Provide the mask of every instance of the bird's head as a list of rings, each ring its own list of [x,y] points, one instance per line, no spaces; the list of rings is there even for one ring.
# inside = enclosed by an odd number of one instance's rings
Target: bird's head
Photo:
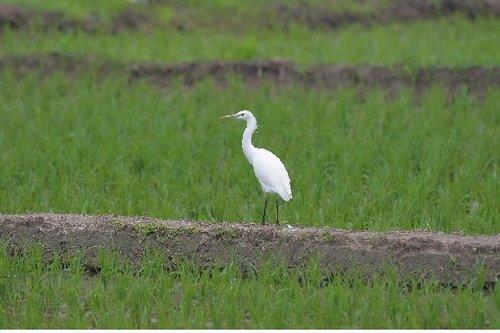
[[[220,119],[231,118],[242,120],[244,120],[248,122],[254,120],[255,120],[255,118],[251,112],[247,110],[243,110],[233,114],[231,114],[220,117]]]

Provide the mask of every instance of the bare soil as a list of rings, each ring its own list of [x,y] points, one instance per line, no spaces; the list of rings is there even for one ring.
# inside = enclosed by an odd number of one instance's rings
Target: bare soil
[[[154,249],[164,253],[167,267],[171,267],[179,260],[191,260],[201,268],[212,266],[222,267],[230,261],[237,261],[244,270],[257,269],[265,261],[274,259],[292,269],[307,266],[313,259],[326,273],[357,272],[369,275],[389,267],[395,268],[400,275],[421,278],[432,277],[447,285],[460,285],[470,280],[480,266],[484,269],[486,278],[485,283],[493,287],[500,274],[500,235],[488,236],[470,236],[418,231],[395,231],[386,233],[349,231],[330,228],[312,228],[250,224],[212,224],[204,222],[162,220],[144,217],[97,216],[62,214],[27,214],[23,215],[0,215],[0,238],[12,253],[22,251],[33,242],[43,244],[47,260],[53,257],[56,252],[64,258],[82,250],[85,254],[85,264],[93,271],[100,271],[98,256],[100,248],[117,251],[134,265],[139,265],[146,250]]]
[[[500,84],[500,67],[481,67],[475,66],[464,68],[423,68],[411,71],[402,69],[371,66],[349,66],[319,65],[303,71],[295,63],[280,61],[233,62],[217,61],[204,63],[166,64],[138,63],[122,64],[109,61],[101,61],[94,58],[74,57],[54,53],[50,54],[19,56],[7,56],[0,59],[0,71],[9,70],[21,76],[32,73],[40,73],[45,76],[58,70],[73,75],[88,72],[89,68],[96,68],[99,75],[108,75],[113,72],[127,75],[130,82],[145,80],[160,87],[168,87],[174,79],[179,79],[188,87],[201,80],[211,78],[223,86],[232,75],[240,78],[252,85],[262,82],[269,82],[280,85],[287,84],[298,84],[317,89],[336,89],[340,87],[381,88],[393,93],[404,87],[415,88],[417,92],[422,92],[427,88],[434,85],[445,86],[452,94],[465,87],[471,94],[481,96],[488,88],[498,88]]]

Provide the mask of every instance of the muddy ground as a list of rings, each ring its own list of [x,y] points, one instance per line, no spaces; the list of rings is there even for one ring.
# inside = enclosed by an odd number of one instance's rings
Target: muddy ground
[[[208,15],[179,2],[171,2],[175,14],[168,23],[160,21],[151,13],[155,11],[155,4],[171,1],[151,1],[149,6],[138,9],[131,7],[109,19],[103,17],[95,13],[91,13],[85,18],[73,18],[60,11],[41,11],[10,4],[0,4],[0,28],[7,27],[14,29],[20,29],[34,27],[44,30],[73,31],[77,30],[89,33],[115,33],[126,30],[139,30],[148,31],[170,27],[182,31],[205,28],[214,28],[229,31],[239,31],[252,27],[279,28],[287,29],[294,24],[303,25],[311,29],[333,29],[352,24],[369,25],[432,19],[436,19],[460,13],[471,19],[482,16],[500,17],[500,2],[496,0],[443,0],[439,1],[427,0],[402,0],[392,1],[387,5],[379,5],[372,11],[337,11],[330,7],[311,5],[306,2],[291,5],[285,2],[271,2],[255,12],[242,15],[229,8],[223,13],[212,13]]]
[[[265,260],[276,260],[293,270],[307,265],[313,260],[328,274],[336,274],[340,272],[359,272],[369,275],[393,266],[401,276],[423,278],[433,277],[448,285],[459,285],[468,281],[480,266],[485,270],[485,285],[494,286],[500,275],[500,235],[488,236],[469,236],[418,231],[395,231],[386,233],[349,231],[330,228],[313,228],[251,224],[211,224],[203,222],[162,220],[143,217],[96,216],[61,214],[27,214],[23,215],[0,215],[0,238],[12,253],[21,251],[32,242],[43,244],[47,259],[53,258],[53,253],[59,253],[63,259],[79,251],[85,252],[85,264],[90,272],[100,271],[98,258],[99,250],[103,248],[117,251],[133,265],[139,265],[146,250],[154,249],[165,255],[165,267],[173,267],[178,260],[190,260],[202,268],[213,266],[222,267],[231,260],[237,261],[243,270],[257,270]]]
[[[229,77],[236,76],[253,86],[263,81],[279,85],[288,84],[298,84],[317,89],[336,89],[341,87],[380,88],[395,92],[402,88],[413,88],[420,93],[434,85],[442,86],[454,93],[465,87],[472,95],[481,96],[490,88],[500,88],[500,67],[481,67],[475,66],[464,68],[423,68],[410,71],[403,69],[371,66],[350,66],[318,65],[306,70],[300,70],[295,63],[280,61],[238,62],[217,61],[204,63],[166,64],[138,63],[122,64],[110,61],[101,61],[94,58],[76,57],[54,53],[50,54],[19,56],[6,56],[0,59],[0,71],[11,71],[20,76],[39,72],[43,76],[56,72],[64,72],[70,75],[80,75],[94,69],[98,75],[121,74],[127,76],[129,81],[145,80],[159,87],[168,87],[173,80],[180,80],[188,87],[201,80],[209,78],[224,86]]]

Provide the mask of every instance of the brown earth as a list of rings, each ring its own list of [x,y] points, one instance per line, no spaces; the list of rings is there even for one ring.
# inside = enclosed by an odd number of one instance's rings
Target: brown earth
[[[172,3],[175,14],[168,24],[169,26],[181,31],[212,27],[229,31],[240,31],[250,27],[275,27],[288,29],[291,24],[297,24],[304,25],[312,29],[324,28],[333,29],[350,24],[359,24],[366,25],[440,18],[460,13],[471,19],[481,16],[500,17],[500,1],[496,0],[399,0],[391,2],[387,5],[379,5],[373,12],[335,11],[331,7],[312,5],[306,2],[292,5],[285,3],[272,3],[265,6],[260,12],[252,13],[238,13],[229,8],[223,13],[207,15],[182,4]],[[73,31],[77,30],[89,33],[114,33],[125,30],[136,30],[151,31],[152,29],[165,28],[167,24],[163,24],[148,12],[143,10],[135,10],[131,7],[111,19],[105,19],[95,13],[90,13],[88,17],[80,19],[69,17],[62,11],[39,11],[15,5],[0,3],[0,28],[7,27],[18,29],[34,26],[46,30]],[[169,1],[153,1],[148,10],[155,11],[155,4]]]
[[[485,68],[476,66],[464,68],[423,68],[411,71],[395,68],[368,66],[355,67],[351,66],[319,65],[306,70],[299,70],[298,66],[291,62],[275,61],[240,62],[229,62],[219,61],[204,63],[191,63],[167,65],[146,63],[124,64],[108,61],[103,62],[93,58],[75,57],[54,53],[50,54],[19,56],[6,56],[0,59],[0,70],[10,70],[21,76],[31,73],[39,73],[46,75],[58,70],[75,76],[87,72],[91,68],[97,68],[99,75],[108,75],[113,72],[128,75],[130,83],[136,80],[144,80],[161,87],[166,87],[175,79],[181,79],[188,87],[201,80],[210,78],[223,85],[230,76],[240,77],[248,83],[255,84],[262,82],[270,82],[276,84],[298,84],[317,89],[336,89],[340,87],[381,88],[393,92],[405,87],[415,88],[418,93],[433,85],[440,85],[446,87],[452,93],[457,91],[464,87],[472,94],[481,96],[488,88],[498,88],[500,84],[500,67]]]
[[[486,284],[493,287],[500,274],[500,235],[486,236],[469,236],[418,231],[395,231],[386,233],[349,231],[330,228],[313,228],[249,224],[211,224],[203,222],[162,220],[143,217],[97,216],[62,214],[27,214],[23,215],[0,215],[0,237],[12,254],[22,250],[32,242],[43,244],[47,260],[53,257],[53,253],[58,253],[64,258],[82,250],[85,255],[85,265],[95,271],[99,271],[98,253],[101,248],[117,251],[134,266],[139,265],[146,250],[154,249],[165,255],[166,267],[171,267],[179,260],[190,260],[200,267],[221,266],[235,259],[243,269],[257,269],[266,260],[276,260],[292,269],[303,267],[315,260],[326,273],[355,272],[363,273],[367,276],[393,266],[401,276],[421,278],[432,277],[447,285],[459,285],[468,281],[480,266],[485,270]]]

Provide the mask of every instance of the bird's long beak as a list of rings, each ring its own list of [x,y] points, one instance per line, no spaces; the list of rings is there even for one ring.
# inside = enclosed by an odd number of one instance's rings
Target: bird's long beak
[[[220,117],[220,119],[230,118],[234,118],[236,116],[234,114],[231,114],[227,115]]]

